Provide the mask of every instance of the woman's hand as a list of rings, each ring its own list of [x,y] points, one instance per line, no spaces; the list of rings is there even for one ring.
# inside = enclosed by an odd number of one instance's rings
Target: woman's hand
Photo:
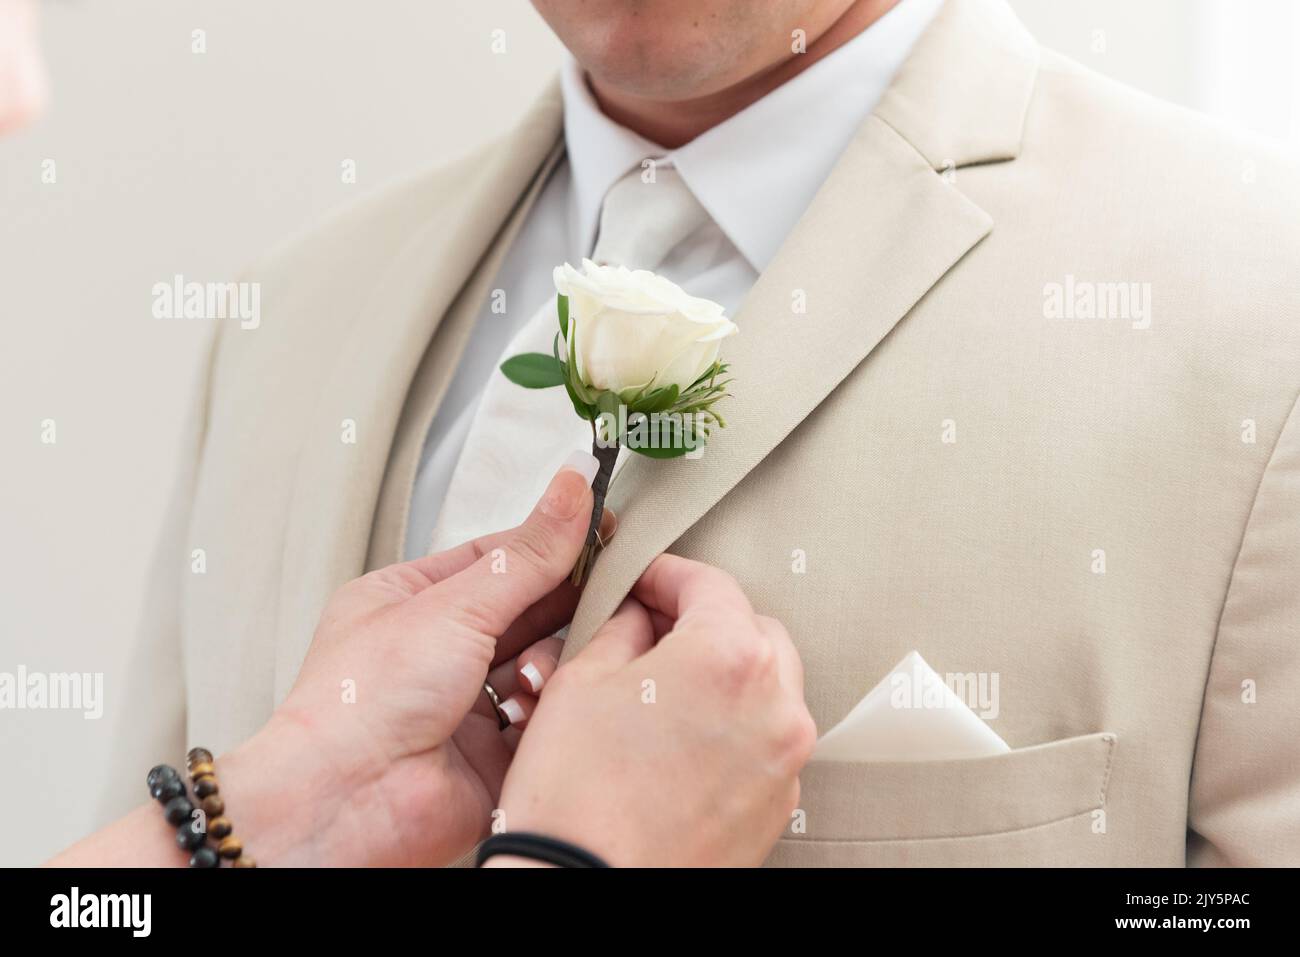
[[[800,659],[784,628],[775,620],[756,615],[734,579],[719,569],[666,554],[655,561],[634,588],[633,594],[579,655],[559,669],[548,683],[507,776],[500,801],[507,831],[534,831],[578,844],[617,866],[757,865],[764,859],[790,820],[799,798],[798,774],[811,753],[817,731],[804,703]],[[493,857],[490,866],[528,863],[518,859]]]
[[[592,507],[590,484],[596,461],[580,452],[557,474],[535,510],[521,526],[430,557],[377,570],[343,586],[328,603],[294,688],[263,731],[217,764],[231,814],[250,849],[265,863],[377,865],[451,863],[486,833],[518,732],[500,732],[498,718],[482,687],[489,677],[515,723],[523,721],[535,702],[531,688],[553,671],[561,642],[547,637],[569,621],[579,593],[566,580],[583,545]],[[257,783],[259,777],[269,785],[242,801],[230,776]],[[250,831],[261,828],[268,834],[261,847]]]
[[[343,586],[329,602],[295,686],[267,725],[245,744],[217,760],[217,776],[236,834],[264,865],[433,865],[453,862],[485,834],[498,806],[511,831],[536,831],[583,845],[617,865],[739,865],[760,863],[784,829],[798,800],[798,774],[810,754],[816,732],[802,698],[802,671],[796,651],[779,622],[756,615],[732,577],[714,568],[669,555],[656,560],[615,615],[572,662],[555,672],[559,641],[548,636],[569,620],[578,595],[566,580],[586,537],[595,461],[587,457],[559,473],[524,525],[431,557],[382,569]],[[57,864],[176,864],[184,862],[158,807],[146,805],[55,858]],[[511,765],[517,730],[502,731],[481,687],[488,676],[520,720],[533,713]],[[546,683],[540,704],[532,695]]]

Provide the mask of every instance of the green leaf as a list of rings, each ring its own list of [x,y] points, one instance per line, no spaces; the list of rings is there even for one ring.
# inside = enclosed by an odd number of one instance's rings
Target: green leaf
[[[598,412],[611,415],[617,420],[619,404],[619,397],[613,393],[608,391],[603,391],[598,394],[596,403]]]
[[[672,459],[704,448],[708,438],[708,427],[701,428],[693,421],[682,421],[679,428],[669,428],[662,419],[659,423],[652,423],[653,414],[645,415],[638,413],[634,421],[629,421],[626,438],[623,443],[632,451],[652,459]]]
[[[569,301],[567,296],[557,294],[557,308],[560,330],[567,342],[568,335]]]
[[[568,356],[566,384],[572,392],[585,406],[593,407],[596,400],[594,392],[583,383],[579,374],[576,359],[576,336],[568,340]],[[595,418],[593,413],[587,418]]]
[[[620,441],[622,437],[618,434],[619,426],[618,410],[620,405],[618,395],[608,391],[602,391],[597,394],[593,420],[597,425],[597,432],[599,437],[608,440]]]
[[[637,402],[639,402],[645,393],[645,387],[634,387],[625,390],[618,395],[623,404],[629,408],[629,410],[633,410]]]
[[[653,448],[629,447],[631,451],[649,458],[661,460],[680,457],[694,450],[689,450],[683,446],[677,447],[663,447]],[[697,448],[704,444],[698,443]]]
[[[553,387],[565,383],[565,375],[560,363],[552,356],[539,353],[526,353],[511,357],[501,364],[501,371],[510,381],[525,388],[536,389]]]
[[[726,372],[729,367],[726,363],[718,361],[707,369],[683,391],[689,391],[707,380],[715,377]]]
[[[671,408],[678,399],[679,390],[675,383],[666,387],[652,391],[649,395],[644,397],[632,407],[632,411],[648,413],[658,412]]]
[[[594,420],[596,414],[596,410],[582,402],[575,392],[570,382],[566,379],[564,383],[565,388],[575,410],[579,417],[589,421]]]

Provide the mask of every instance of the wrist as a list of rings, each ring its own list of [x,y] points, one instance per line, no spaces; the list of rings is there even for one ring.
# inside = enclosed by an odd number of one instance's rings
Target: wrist
[[[479,827],[448,829],[448,820],[487,821],[489,810],[456,813],[466,796],[455,789],[446,749],[386,760],[363,735],[333,735],[334,728],[319,726],[308,713],[282,707],[255,736],[217,763],[231,818],[247,849],[266,866],[441,866],[453,863],[479,839]]]
[[[278,712],[254,736],[215,762],[226,814],[247,851],[264,866],[328,866],[335,863],[330,824],[336,816],[339,800],[335,791],[338,781],[322,758],[320,745],[305,727]]]

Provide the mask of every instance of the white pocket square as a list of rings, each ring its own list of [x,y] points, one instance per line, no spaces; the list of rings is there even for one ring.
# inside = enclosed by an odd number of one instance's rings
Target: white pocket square
[[[868,762],[945,760],[986,756],[1008,752],[1011,748],[978,717],[924,660],[913,650],[880,681],[843,719],[818,740],[811,760]]]

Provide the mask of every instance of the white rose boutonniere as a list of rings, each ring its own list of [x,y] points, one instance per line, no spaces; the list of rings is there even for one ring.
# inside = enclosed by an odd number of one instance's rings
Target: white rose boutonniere
[[[713,405],[727,394],[726,364],[718,360],[721,341],[739,330],[718,303],[692,296],[655,272],[599,265],[584,259],[582,271],[566,264],[555,269],[558,324],[552,354],[528,353],[507,358],[500,369],[512,382],[527,388],[565,387],[578,416],[592,423],[593,451],[601,466],[592,486],[595,499],[587,543],[574,570],[573,582],[581,585],[594,559],[605,497],[620,446],[655,459],[701,453],[713,428],[726,426]]]

